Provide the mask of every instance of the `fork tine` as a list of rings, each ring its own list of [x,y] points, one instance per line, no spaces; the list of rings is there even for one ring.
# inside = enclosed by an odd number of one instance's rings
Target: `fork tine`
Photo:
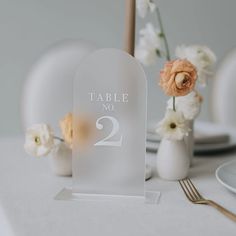
[[[189,201],[193,202],[193,199],[188,190],[188,188],[187,190],[184,184],[183,180],[179,180],[180,185],[186,196],[189,200]]]
[[[193,183],[189,181],[191,180],[188,178],[186,178],[185,181],[191,191],[194,196],[195,200],[198,200],[202,197],[200,197],[198,192],[197,191],[195,187],[194,189]]]
[[[185,188],[191,197],[191,198],[193,201],[197,199],[196,198],[192,191],[192,189],[188,186],[187,181],[186,179],[183,179],[182,182]]]
[[[196,188],[192,182],[188,177],[187,180],[190,185],[197,196],[197,197],[202,199],[203,198]]]

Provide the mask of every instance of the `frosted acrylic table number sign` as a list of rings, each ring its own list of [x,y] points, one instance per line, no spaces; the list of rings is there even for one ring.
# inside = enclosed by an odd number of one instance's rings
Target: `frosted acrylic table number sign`
[[[72,164],[73,179],[72,196],[76,199],[91,199],[95,200],[104,199],[125,199],[136,200],[144,202],[145,198],[145,191],[144,187],[145,179],[145,158],[146,150],[145,146],[146,136],[146,105],[147,101],[146,78],[143,70],[139,63],[132,57],[128,54],[120,50],[114,49],[101,49],[96,51],[80,63],[74,82],[74,122],[73,133],[73,166]]]

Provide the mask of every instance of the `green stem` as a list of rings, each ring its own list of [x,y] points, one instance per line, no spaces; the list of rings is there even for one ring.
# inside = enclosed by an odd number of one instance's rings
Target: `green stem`
[[[64,139],[61,138],[56,136],[53,136],[53,138],[59,140],[59,141],[64,142]]]
[[[167,39],[165,33],[162,21],[160,12],[158,7],[156,7],[156,11],[157,17],[159,24],[160,28],[160,32],[163,38],[165,48],[166,52],[166,58],[168,61],[171,60],[169,48]]]
[[[158,7],[156,7],[156,11],[157,17],[159,24],[160,29],[160,33],[163,39],[164,43],[164,45],[166,53],[166,60],[169,61],[171,60],[170,52],[168,43],[164,29],[161,16],[160,11]],[[175,102],[175,96],[173,96],[173,110],[176,111]]]
[[[175,96],[173,96],[173,111],[176,111],[175,102]]]

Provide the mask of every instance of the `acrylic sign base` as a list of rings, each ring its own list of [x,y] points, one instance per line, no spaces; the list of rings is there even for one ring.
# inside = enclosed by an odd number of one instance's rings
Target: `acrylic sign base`
[[[145,195],[143,199],[143,197],[131,197],[117,196],[113,195],[113,196],[104,195],[78,194],[74,192],[72,188],[64,188],[56,195],[54,199],[56,200],[73,201],[114,201],[118,203],[135,204],[158,204],[160,199],[161,195],[159,191],[145,191]]]

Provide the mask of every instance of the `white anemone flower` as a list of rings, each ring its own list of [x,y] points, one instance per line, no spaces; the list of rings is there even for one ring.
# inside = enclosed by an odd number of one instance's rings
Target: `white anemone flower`
[[[205,86],[206,84],[206,80],[213,75],[213,66],[214,65],[216,61],[216,57],[214,53],[211,49],[206,46],[196,45],[184,46],[186,45],[182,45],[177,47],[175,53],[177,58],[185,59],[189,60],[197,69],[198,73],[198,80],[201,85]]]
[[[24,148],[27,153],[32,156],[38,157],[45,156],[51,151],[54,145],[53,133],[49,125],[45,124],[35,124],[28,128],[25,135],[25,141]]]
[[[151,0],[137,0],[137,8],[139,16],[143,18],[147,15],[148,11],[153,12],[154,12],[155,8],[156,10],[156,6],[155,3]]]
[[[153,26],[152,23],[147,23],[145,27],[146,28],[141,29],[139,33],[140,35],[139,43],[136,47],[135,53],[135,57],[144,65],[148,66],[154,64],[156,61],[158,55],[159,57],[162,53],[162,39],[160,35],[160,31]]]
[[[183,115],[185,119],[189,120],[193,120],[199,115],[201,108],[201,100],[199,97],[198,93],[194,91],[192,91],[192,92],[185,96],[180,96],[175,98],[175,106],[176,110],[182,112]],[[173,98],[170,98],[167,103],[168,110],[169,109],[173,109]]]
[[[188,136],[188,134],[190,130],[188,124],[188,122],[184,117],[182,113],[183,112],[176,111],[170,110],[172,109],[167,109],[164,119],[159,122],[156,131],[162,138],[165,138],[171,140],[181,140],[185,137],[183,136]]]

